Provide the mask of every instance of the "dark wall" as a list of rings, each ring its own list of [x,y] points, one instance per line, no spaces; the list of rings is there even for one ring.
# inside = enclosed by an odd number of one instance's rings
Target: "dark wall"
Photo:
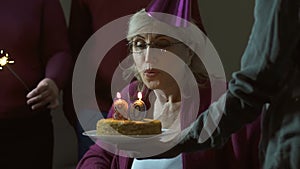
[[[232,72],[239,69],[239,65],[241,56],[246,46],[253,22],[253,16],[254,0],[252,1],[228,0],[230,1],[218,0],[199,0],[200,10],[205,27],[208,33],[209,37],[219,54],[223,64],[227,78],[230,78]]]

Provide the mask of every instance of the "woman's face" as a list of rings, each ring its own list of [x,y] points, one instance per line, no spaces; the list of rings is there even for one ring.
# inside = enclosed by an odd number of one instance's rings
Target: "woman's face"
[[[187,63],[190,58],[189,55],[190,53],[188,48],[182,43],[170,37],[164,35],[154,34],[141,34],[134,37],[131,42],[131,46],[130,46],[135,64],[141,78],[144,84],[150,89],[154,89],[169,90],[172,86],[177,85],[174,79],[171,74],[178,76],[184,76],[185,68],[185,61]],[[181,63],[174,61],[169,57],[170,55],[177,56],[183,58],[184,62]],[[172,73],[166,73],[168,72],[174,72]]]

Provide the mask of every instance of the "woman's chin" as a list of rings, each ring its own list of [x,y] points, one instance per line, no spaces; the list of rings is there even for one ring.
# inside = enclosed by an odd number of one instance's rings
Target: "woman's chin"
[[[159,89],[160,82],[158,81],[146,81],[148,82],[144,82],[144,83],[147,87],[148,88],[152,90],[157,89]]]

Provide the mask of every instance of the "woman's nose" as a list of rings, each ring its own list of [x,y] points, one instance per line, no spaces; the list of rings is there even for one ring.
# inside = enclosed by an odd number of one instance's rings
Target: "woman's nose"
[[[147,48],[145,50],[145,62],[148,63],[151,61],[150,52],[150,48],[148,45]]]
[[[145,62],[148,63],[153,63],[157,62],[157,56],[155,56],[159,53],[154,49],[156,48],[152,48],[148,46],[147,47],[145,50]]]

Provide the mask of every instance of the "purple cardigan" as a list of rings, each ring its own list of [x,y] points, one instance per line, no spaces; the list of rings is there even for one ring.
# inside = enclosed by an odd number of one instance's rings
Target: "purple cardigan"
[[[41,80],[46,77],[54,80],[60,90],[64,86],[65,82],[71,71],[71,58],[67,34],[67,27],[62,9],[59,0],[10,0],[0,1],[1,10],[0,15],[1,24],[0,29],[0,49],[3,49],[10,54],[10,57],[16,62],[10,66],[23,80],[26,83],[30,90],[34,89]],[[5,66],[0,72],[1,81],[0,84],[0,119],[4,119],[11,118],[28,116],[41,112],[32,111],[26,103],[27,99],[26,96],[28,92],[22,84],[12,74]]]
[[[191,153],[182,153],[182,157],[183,169],[251,169],[259,169],[258,150],[258,144],[260,137],[260,117],[257,120],[249,124],[236,133],[232,135],[228,142],[222,147],[218,149],[214,149],[205,151],[199,151]],[[130,169],[132,165],[133,159],[131,158],[121,157],[110,153],[106,151],[100,147],[96,144],[93,144],[78,164],[77,169]],[[205,99],[201,101],[199,112],[203,112],[208,106],[210,101],[210,91],[209,87],[204,89],[200,89],[201,94]],[[129,92],[132,97],[136,90],[130,90]],[[149,104],[147,97],[145,99],[146,104]],[[112,112],[111,110],[109,116],[112,117]],[[133,88],[136,88],[136,85],[133,85]]]

